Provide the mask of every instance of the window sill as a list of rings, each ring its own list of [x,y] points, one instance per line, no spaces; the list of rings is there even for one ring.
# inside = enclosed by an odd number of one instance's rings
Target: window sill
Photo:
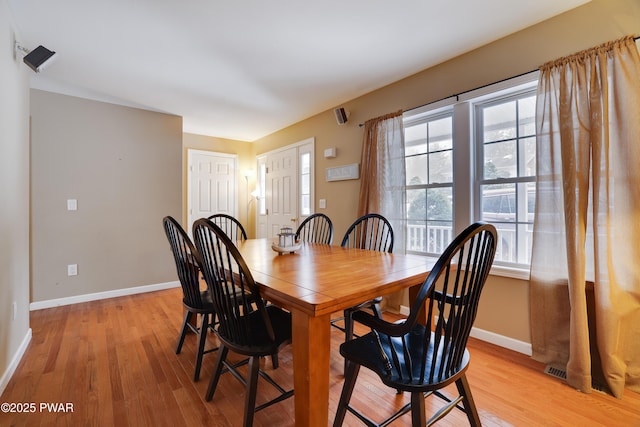
[[[510,267],[502,265],[495,265],[495,264],[491,266],[490,275],[510,278],[528,281],[530,278],[530,270],[528,267],[524,268]],[[435,263],[439,257],[435,256],[425,256],[425,258],[431,260]]]
[[[524,280],[528,281],[530,278],[530,269],[510,267],[498,265],[493,265],[490,272],[490,275],[505,277],[516,279]]]

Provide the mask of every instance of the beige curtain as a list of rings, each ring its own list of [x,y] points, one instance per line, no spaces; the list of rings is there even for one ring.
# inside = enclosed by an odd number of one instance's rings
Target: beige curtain
[[[394,253],[404,253],[405,247],[405,184],[404,135],[401,111],[365,121],[361,161],[361,173],[359,199],[357,217],[369,213],[378,213],[386,217],[392,225],[394,233]],[[398,311],[402,298],[401,293],[383,299],[382,307]]]
[[[537,171],[538,181],[531,267],[531,327],[534,358],[553,365],[566,365],[568,383],[581,391],[591,392],[592,374],[602,368],[604,379],[614,395],[621,398],[625,386],[640,392],[640,55],[632,37],[628,37],[546,64],[542,67],[538,91],[537,118],[538,134]],[[589,284],[593,286],[593,306],[589,304]]]

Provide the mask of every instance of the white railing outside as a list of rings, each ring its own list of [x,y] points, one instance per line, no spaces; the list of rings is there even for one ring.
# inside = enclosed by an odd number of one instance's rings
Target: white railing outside
[[[451,241],[453,239],[451,226],[430,226],[428,229],[425,224],[419,224],[415,225],[409,224],[407,227],[408,240],[407,238],[407,251],[411,251],[436,254],[442,253],[446,247]]]
[[[451,226],[429,226],[429,228],[424,224],[409,224],[407,227],[407,251],[423,253],[436,254],[441,254],[453,238],[453,231]],[[496,224],[496,228],[498,232],[499,239],[495,257],[495,260],[504,262],[517,263],[516,252],[516,230],[512,228],[500,228],[500,224]],[[525,248],[529,251],[531,247],[532,232],[530,231],[525,234]],[[527,260],[531,254],[527,252]]]

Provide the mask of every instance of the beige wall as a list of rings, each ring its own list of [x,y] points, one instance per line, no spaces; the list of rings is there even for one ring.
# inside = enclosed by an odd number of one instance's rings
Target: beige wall
[[[359,162],[363,130],[357,125],[368,119],[401,109],[406,110],[484,85],[534,70],[547,61],[630,34],[640,34],[640,0],[594,0],[586,5],[534,26],[366,95],[341,104],[351,115],[347,124],[338,126],[331,110],[327,111],[256,141],[257,154],[310,137],[316,137],[316,199],[325,198],[328,206],[323,212],[330,216],[334,222],[337,237],[341,235],[355,217],[360,181],[326,182],[324,178],[325,168]],[[476,327],[529,343],[528,285],[527,281],[496,277],[491,277],[483,296]],[[338,147],[338,158],[326,160],[322,154],[327,147]]]
[[[36,302],[81,295],[177,281],[175,268],[161,223],[163,217],[169,214],[181,220],[182,212],[181,184],[182,168],[182,118],[174,116],[31,89],[32,142],[31,165],[32,195],[32,277],[31,300]],[[78,211],[67,211],[66,199],[77,199]],[[67,264],[78,264],[78,276],[67,276]]]
[[[29,144],[28,133],[29,127],[28,68],[19,60],[13,59],[13,33],[18,31],[13,25],[6,0],[0,0],[0,201],[0,283],[0,393],[8,381],[9,370],[16,367],[14,359],[18,354],[29,332]],[[12,304],[15,302],[17,309],[14,321]]]
[[[247,218],[247,204],[249,200],[249,196],[247,193],[247,182],[243,173],[248,170],[256,171],[256,159],[255,144],[246,142],[186,133],[183,136],[183,209],[184,221],[183,226],[187,221],[187,168],[188,158],[187,153],[189,149],[203,150],[228,154],[236,154],[238,161],[237,179],[238,185],[238,215],[237,217],[245,228],[249,238],[255,237],[255,201],[251,203],[249,213],[249,218]],[[249,193],[255,189],[256,185],[255,173],[249,180]]]

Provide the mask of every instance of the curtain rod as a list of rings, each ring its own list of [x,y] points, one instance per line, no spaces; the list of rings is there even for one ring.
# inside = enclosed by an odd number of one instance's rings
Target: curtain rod
[[[403,112],[407,112],[424,107],[424,106],[446,100],[447,99],[455,97],[457,102],[459,100],[459,96],[476,90],[482,89],[486,87],[501,83],[506,81],[520,77],[539,71],[539,68],[510,77],[506,78],[471,89],[460,92],[449,96],[414,107],[407,110],[403,110]],[[640,36],[635,36],[632,40],[636,41],[640,39]],[[357,126],[363,127],[365,123],[361,123]]]
[[[459,96],[464,94],[470,92],[507,81],[513,79],[538,71],[538,69],[526,72],[510,77],[506,78],[490,83],[483,85],[467,90],[433,101],[402,111],[407,112],[424,107],[424,106],[437,103],[445,100],[451,98],[456,98],[456,103],[459,99]],[[361,123],[357,126],[363,127],[365,123]]]

